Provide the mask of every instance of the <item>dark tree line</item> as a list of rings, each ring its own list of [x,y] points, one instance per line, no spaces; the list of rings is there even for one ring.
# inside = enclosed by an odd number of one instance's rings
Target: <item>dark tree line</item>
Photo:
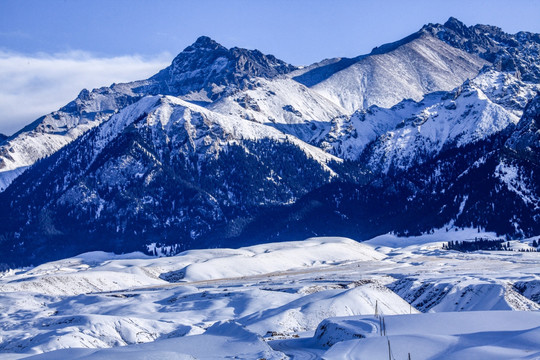
[[[506,250],[510,250],[509,243],[505,243],[505,241],[501,239],[493,240],[481,238],[475,238],[475,241],[450,241],[442,245],[444,250],[454,250],[464,252],[469,252],[481,250],[499,250],[497,251]]]
[[[481,250],[513,251],[510,247],[510,243],[505,241],[501,239],[492,240],[483,238],[475,238],[475,241],[450,241],[443,244],[443,249],[448,250],[454,250],[464,252],[469,252]],[[538,252],[539,243],[535,240],[533,240],[532,245],[533,249],[520,249],[516,251],[523,252]]]

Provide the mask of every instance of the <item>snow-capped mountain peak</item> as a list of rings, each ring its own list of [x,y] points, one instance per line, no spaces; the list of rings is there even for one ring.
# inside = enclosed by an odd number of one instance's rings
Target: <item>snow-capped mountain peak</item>
[[[183,50],[183,53],[187,53],[199,51],[208,51],[223,50],[227,49],[221,45],[214,40],[207,36],[200,36],[194,43]]]
[[[478,141],[501,131],[511,124],[516,124],[521,116],[524,107],[537,91],[539,85],[522,82],[515,74],[497,71],[491,68],[485,68],[474,78],[465,82],[450,92],[435,92],[427,95],[420,101],[407,99],[388,109],[376,106],[357,111],[349,118],[336,118],[329,133],[321,142],[321,147],[341,158],[353,160],[359,159],[365,149],[370,155],[370,167],[382,169],[386,172],[391,167],[407,168],[431,158],[445,148],[456,146],[460,147]]]
[[[193,45],[189,46],[176,57],[168,67],[149,79],[148,89],[143,88],[145,92],[157,93],[178,96],[199,93],[200,100],[211,102],[225,95],[229,94],[236,89],[244,87],[247,80],[253,77],[269,78],[288,73],[296,68],[272,56],[263,54],[259,51],[236,48],[227,49],[208,37],[204,36],[199,38]]]
[[[13,136],[5,143],[0,143],[0,192],[5,190],[11,182],[39,159],[52,154],[90,129],[109,119],[111,115],[147,95],[166,95],[179,96],[194,103],[206,105],[220,98],[234,93],[246,87],[252,78],[260,77],[269,79],[292,71],[296,68],[270,55],[264,55],[260,51],[237,48],[228,49],[206,36],[202,36],[176,56],[171,65],[149,79],[123,84],[115,84],[90,91],[83,89],[77,98],[59,110],[37,120]]]

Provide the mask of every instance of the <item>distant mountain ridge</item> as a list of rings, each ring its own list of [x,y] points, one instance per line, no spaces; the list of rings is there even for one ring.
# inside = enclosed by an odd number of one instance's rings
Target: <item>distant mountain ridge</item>
[[[77,98],[58,111],[40,118],[0,144],[0,241],[6,250],[0,253],[0,262],[10,266],[38,263],[91,250],[126,251],[147,250],[149,244],[170,249],[169,253],[197,247],[235,246],[318,235],[350,236],[360,240],[387,232],[415,234],[439,228],[475,227],[508,236],[527,237],[540,233],[540,193],[538,173],[538,104],[540,83],[535,76],[540,60],[533,55],[540,43],[537,33],[504,34],[499,28],[481,25],[468,27],[451,17],[444,25],[428,24],[415,34],[352,59],[330,59],[301,69],[253,49],[226,48],[207,37],[201,37],[177,56],[168,67],[148,79],[81,92]]]

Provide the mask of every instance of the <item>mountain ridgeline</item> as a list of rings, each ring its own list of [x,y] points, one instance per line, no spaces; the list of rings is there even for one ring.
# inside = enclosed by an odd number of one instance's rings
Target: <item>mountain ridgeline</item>
[[[36,264],[95,250],[122,252],[151,251],[173,254],[190,248],[231,247],[324,235],[347,236],[360,240],[388,232],[406,235],[469,227],[495,232],[502,236],[523,238],[540,234],[540,56],[540,35],[522,32],[513,35],[488,25],[467,26],[452,17],[444,24],[430,24],[400,41],[378,47],[369,54],[349,59],[329,59],[300,69],[256,50],[226,48],[204,35],[178,55],[169,66],[148,79],[81,92],[76,99],[57,111],[42,117],[10,137],[0,137],[0,263],[3,268]]]

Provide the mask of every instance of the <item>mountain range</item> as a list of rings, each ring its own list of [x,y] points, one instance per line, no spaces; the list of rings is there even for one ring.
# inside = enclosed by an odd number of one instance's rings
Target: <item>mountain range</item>
[[[452,17],[444,24],[429,24],[404,39],[374,48],[371,53],[353,58],[328,59],[306,67],[293,66],[257,50],[228,49],[204,35],[174,58],[171,65],[148,79],[81,92],[76,99],[57,111],[42,117],[9,137],[0,137],[0,243],[0,263],[6,267],[36,264],[93,250],[124,252],[137,250],[171,255],[190,248],[240,246],[324,235],[347,236],[360,240],[390,232],[405,235],[469,227],[496,232],[501,236],[522,238],[540,234],[540,131],[540,35],[523,32],[508,34],[496,27],[484,25],[467,26]]]

